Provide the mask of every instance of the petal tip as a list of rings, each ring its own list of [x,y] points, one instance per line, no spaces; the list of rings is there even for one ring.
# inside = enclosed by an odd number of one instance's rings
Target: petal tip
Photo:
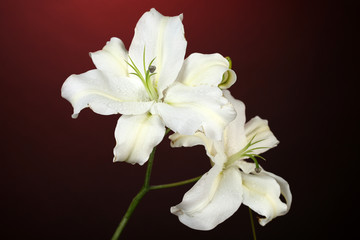
[[[229,69],[223,73],[223,77],[222,81],[219,85],[219,88],[223,90],[230,88],[236,81],[237,80],[237,76],[235,72],[231,69]]]
[[[178,216],[183,214],[183,211],[177,207],[175,206],[174,206],[170,208],[170,212],[175,215]]]
[[[259,218],[258,221],[261,226],[264,226],[269,222],[267,221],[263,218]]]

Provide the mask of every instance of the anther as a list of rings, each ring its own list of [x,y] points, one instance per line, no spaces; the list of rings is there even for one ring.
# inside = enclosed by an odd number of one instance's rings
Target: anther
[[[256,173],[260,173],[262,169],[260,167],[256,167],[255,170]]]
[[[150,73],[154,73],[156,69],[156,66],[151,65],[150,67],[149,65],[149,69],[148,69]]]

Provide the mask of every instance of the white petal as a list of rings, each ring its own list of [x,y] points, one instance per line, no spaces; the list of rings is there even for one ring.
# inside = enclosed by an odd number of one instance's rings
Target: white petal
[[[241,175],[237,168],[230,168],[222,172],[222,165],[215,164],[210,171],[206,174],[185,194],[181,203],[171,208],[170,210],[173,214],[177,215],[182,223],[191,228],[198,230],[211,230],[235,213],[240,206],[242,201],[242,194]]]
[[[235,162],[235,165],[239,167],[242,171],[243,172],[247,174],[251,173],[254,174],[258,174],[255,171],[256,166],[255,163],[251,162],[247,162],[243,160],[239,160]],[[264,171],[263,169],[262,172]]]
[[[292,202],[292,195],[290,189],[290,187],[287,181],[281,177],[269,172],[262,170],[263,174],[267,175],[275,179],[279,185],[280,187],[281,193],[284,197],[286,201],[287,209],[286,211],[278,216],[286,214],[290,209]]]
[[[227,89],[229,88],[236,82],[237,78],[235,71],[234,72],[231,68],[224,73],[223,78],[219,86],[222,89]]]
[[[231,95],[229,91],[225,90],[223,92],[225,96],[233,106],[237,114],[235,119],[231,122],[228,125],[225,129],[223,138],[225,149],[227,156],[230,156],[240,151],[247,143],[244,126],[245,126],[245,122],[246,118],[245,113],[245,104],[241,101],[236,99]]]
[[[203,145],[208,153],[212,156],[215,156],[216,152],[213,146],[214,141],[209,138],[206,137],[204,133],[200,132],[196,132],[195,134],[191,135],[182,135],[178,133],[175,133],[169,136],[169,138],[171,141],[171,147],[190,147],[198,145]]]
[[[185,60],[182,68],[179,74],[177,81],[189,86],[196,86],[203,85],[218,86],[222,81],[223,76],[225,72],[229,69],[229,63],[227,59],[217,53],[213,54],[207,54],[193,53]]]
[[[159,116],[155,115],[145,114],[140,115],[128,116],[124,115],[119,118],[115,131],[116,145],[114,149],[114,161],[125,161],[133,164],[137,163],[143,165],[148,159],[151,152],[153,148],[159,144],[163,138],[165,133],[165,129],[164,125]]]
[[[288,208],[287,205],[280,200],[280,195],[281,193],[280,186],[276,180],[272,177],[267,174],[262,173],[256,174],[250,174],[242,173],[243,195],[243,203],[259,214],[266,218],[259,219],[259,223],[263,226],[276,217],[282,215],[286,213]]]
[[[204,133],[198,131],[195,134],[191,135],[182,135],[178,133],[176,133],[172,134],[169,138],[171,141],[171,147],[190,147],[198,145],[203,145],[205,148],[206,152],[212,163],[212,165],[215,163],[219,164],[223,164],[227,161],[227,157],[225,154],[223,144],[221,141],[214,141],[210,138],[206,137]],[[219,155],[221,155],[224,157],[219,157]]]
[[[121,113],[124,114],[141,114],[147,112],[153,103],[152,101],[147,100],[147,95],[142,84],[130,78],[120,78],[108,73],[97,70],[90,70],[90,71],[77,75],[70,75],[64,83],[61,90],[62,97],[68,100],[72,105],[74,109],[73,118],[76,118],[81,110],[89,106],[95,113],[106,115]]]
[[[264,147],[260,149],[255,149],[252,153],[256,154],[260,154],[266,151],[271,148],[276,147],[279,142],[271,131],[268,125],[268,121],[266,120],[261,119],[261,118],[257,116],[248,121],[245,125],[245,132],[248,143],[254,136],[253,142],[255,142],[261,140],[260,142],[255,144],[251,146],[251,148]]]
[[[107,71],[118,76],[123,77],[128,76],[128,66],[126,62],[128,59],[128,54],[123,43],[120,39],[113,37],[106,44],[103,49],[90,54],[91,57],[97,69],[104,71]]]
[[[184,36],[184,30],[182,22],[182,15],[174,17],[166,17],[162,15],[154,9],[152,9],[143,15],[138,22],[135,29],[135,34],[130,47],[129,53],[135,64],[139,68],[141,72],[144,72],[143,55],[145,47],[146,55],[145,53],[146,59],[145,68],[147,68],[149,63],[155,58],[153,65],[156,67],[155,82],[161,99],[163,90],[167,88],[170,84],[174,82],[183,64],[187,43]]]
[[[221,140],[223,131],[226,125],[235,118],[236,114],[232,106],[222,95],[222,91],[217,87],[203,86],[191,87],[178,83],[168,89],[163,103],[158,103],[153,106],[152,111],[159,114],[163,119],[167,126],[175,132],[185,135],[192,135],[198,130],[202,130],[205,134],[208,137],[215,140]]]

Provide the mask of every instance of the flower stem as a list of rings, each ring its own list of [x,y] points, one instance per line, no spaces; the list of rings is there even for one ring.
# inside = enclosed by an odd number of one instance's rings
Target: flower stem
[[[162,189],[174,187],[183,185],[197,181],[202,176],[194,178],[178,182],[168,184],[156,185],[150,186],[150,180],[152,169],[154,158],[156,148],[154,148],[149,158],[147,165],[146,173],[145,177],[144,184],[136,196],[134,197],[127,210],[116,230],[111,239],[111,240],[115,240],[119,239],[120,236],[130,218],[138,204],[148,191],[158,189]]]
[[[154,158],[156,149],[156,147],[155,147],[152,152],[149,158],[147,165],[146,173],[143,187],[141,189],[135,197],[134,197],[127,210],[116,230],[111,239],[113,240],[117,240],[120,236],[122,232],[130,218],[140,201],[150,189],[149,184],[150,186],[150,180],[153,163]]]
[[[144,187],[142,187],[138,194],[134,197],[126,212],[116,230],[111,239],[113,240],[117,240],[125,227],[135,209],[139,203],[140,201],[148,191],[148,189]]]
[[[251,225],[253,237],[253,240],[256,240],[256,234],[254,222],[252,211],[249,207],[249,212]]]
[[[144,186],[145,188],[149,188],[150,182],[151,173],[153,165],[154,158],[156,149],[156,148],[155,146],[151,154],[150,155],[147,165],[147,168],[144,182]]]
[[[150,186],[150,190],[162,189],[174,187],[183,185],[191,183],[196,181],[200,179],[202,177],[200,176],[190,179],[182,181],[171,183],[167,184],[157,185]]]

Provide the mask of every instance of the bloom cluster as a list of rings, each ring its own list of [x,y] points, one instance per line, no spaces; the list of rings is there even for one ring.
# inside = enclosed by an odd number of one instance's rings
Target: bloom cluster
[[[81,74],[69,76],[62,86],[62,96],[72,104],[74,111],[72,117],[76,118],[82,109],[89,107],[96,113],[104,115],[121,114],[115,130],[116,145],[114,149],[114,160],[143,165],[149,158],[151,152],[163,139],[167,128],[175,132],[170,137],[172,147],[188,147],[196,145],[204,145],[212,166],[184,196],[181,203],[171,208],[171,213],[177,215],[182,223],[194,229],[203,230],[210,230],[231,216],[243,203],[262,216],[259,224],[264,225],[276,217],[287,213],[290,207],[292,198],[288,183],[282,178],[262,169],[257,160],[263,152],[278,145],[278,141],[270,130],[267,121],[256,117],[245,123],[245,107],[242,101],[233,98],[228,89],[236,82],[236,74],[231,68],[231,60],[217,53],[211,54],[192,53],[185,59],[187,42],[184,36],[183,16],[169,17],[164,16],[153,8],[142,16],[136,25],[135,34],[128,51],[120,39],[113,37],[106,44],[103,49],[89,54],[96,68]],[[279,199],[282,194],[287,202]]]

